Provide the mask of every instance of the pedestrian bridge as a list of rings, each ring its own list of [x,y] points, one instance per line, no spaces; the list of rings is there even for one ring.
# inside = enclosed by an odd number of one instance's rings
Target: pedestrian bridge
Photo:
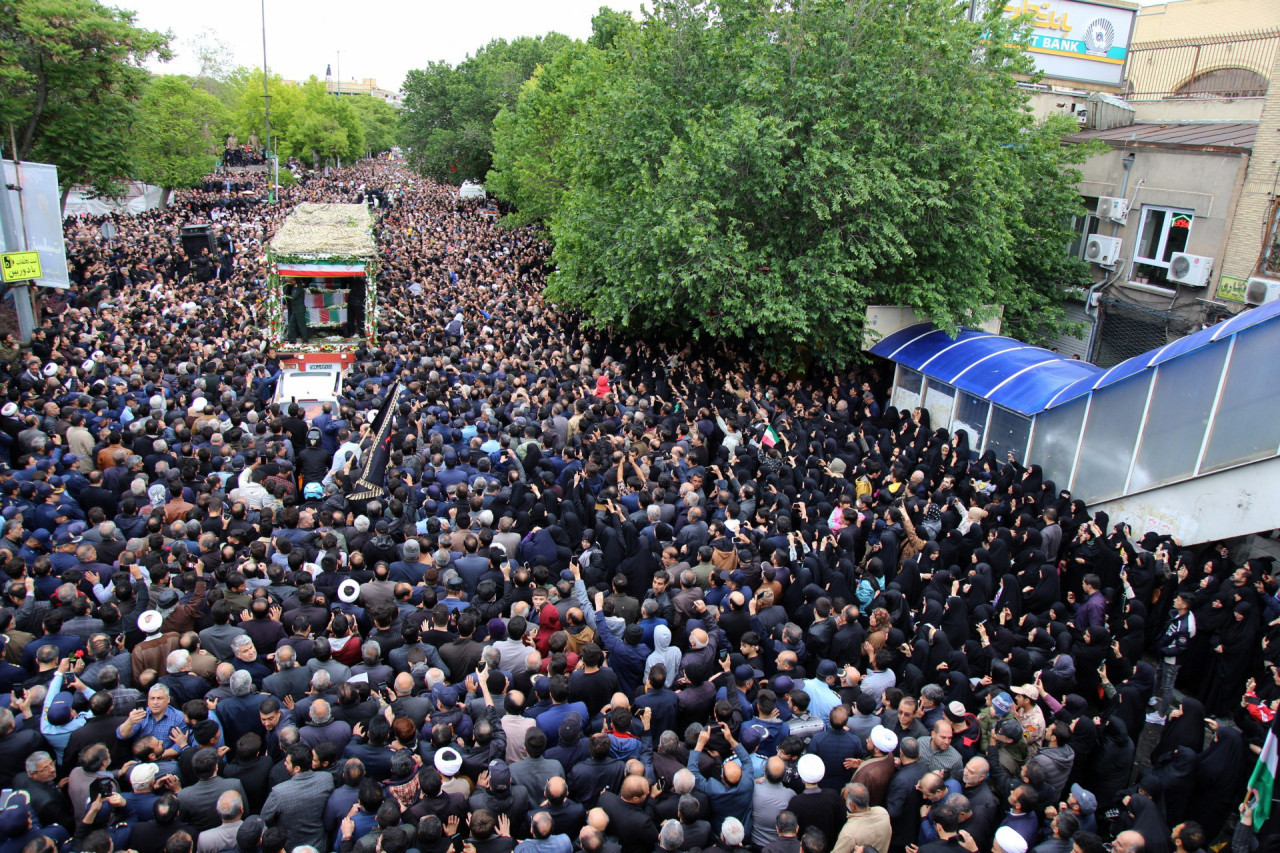
[[[1170,533],[1190,544],[1268,531],[1280,524],[1280,310],[1280,301],[1243,311],[1222,322],[1104,370],[1010,338],[965,328],[955,338],[925,322],[894,332],[871,348],[871,353],[896,363],[891,404],[901,410],[928,409],[933,427],[967,431],[975,454],[991,448],[1002,461],[1007,453],[1042,467],[1045,479],[1139,531]]]

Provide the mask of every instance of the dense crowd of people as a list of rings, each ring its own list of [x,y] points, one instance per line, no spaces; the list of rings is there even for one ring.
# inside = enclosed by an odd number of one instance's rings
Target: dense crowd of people
[[[637,341],[593,330],[542,300],[547,250],[533,231],[499,227],[474,203],[384,161],[310,177],[267,206],[212,180],[162,210],[115,218],[118,237],[104,241],[97,219],[69,218],[65,229],[74,285],[25,347],[5,341],[0,414],[0,560],[6,579],[0,617],[0,853],[147,851],[645,853],[656,850],[786,853],[1197,853],[1220,841],[1243,853],[1257,845],[1246,782],[1280,700],[1276,588],[1265,560],[1235,566],[1226,547],[1187,551],[1175,539],[1113,525],[1015,459],[972,454],[966,433],[931,429],[927,411],[895,411],[883,368],[796,380],[728,347]],[[266,336],[265,243],[296,202],[378,200],[380,338],[357,351],[341,399],[308,420],[295,404],[270,403],[281,356]],[[385,494],[348,498],[373,445],[372,423],[394,388]],[[183,253],[179,228],[196,219],[217,223],[216,269]]]

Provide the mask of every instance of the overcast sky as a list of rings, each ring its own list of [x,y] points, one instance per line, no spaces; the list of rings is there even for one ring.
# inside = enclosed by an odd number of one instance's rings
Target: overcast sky
[[[398,90],[407,71],[439,59],[455,64],[494,38],[512,39],[527,35],[541,35],[554,30],[578,39],[590,36],[590,19],[602,5],[639,15],[641,0],[466,0],[460,3],[443,0],[374,0],[367,2],[322,0],[265,0],[268,66],[286,79],[323,78],[327,63],[345,80],[374,77],[381,88]],[[219,0],[210,4],[178,0],[105,0],[106,4],[137,12],[136,24],[149,29],[173,32],[175,57],[170,63],[156,63],[153,69],[170,73],[193,73],[196,69],[190,42],[207,29],[230,48],[233,65],[262,66],[262,8],[260,0]]]

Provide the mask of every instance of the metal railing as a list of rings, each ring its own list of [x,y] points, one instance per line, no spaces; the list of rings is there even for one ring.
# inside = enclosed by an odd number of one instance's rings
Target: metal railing
[[[1126,99],[1131,100],[1235,98],[1256,98],[1265,96],[1280,44],[1280,27],[1220,35],[1135,43],[1130,47],[1126,68]]]

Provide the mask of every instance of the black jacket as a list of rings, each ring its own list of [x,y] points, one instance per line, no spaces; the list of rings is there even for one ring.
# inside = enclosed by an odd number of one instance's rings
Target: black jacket
[[[567,779],[571,798],[581,803],[588,810],[596,806],[602,793],[606,791],[618,792],[625,775],[625,764],[617,758],[608,757],[602,760],[588,759],[575,765],[569,770]]]
[[[646,806],[625,803],[614,791],[608,791],[599,797],[599,805],[608,815],[611,834],[620,840],[622,853],[651,853],[658,845],[658,828]]]

